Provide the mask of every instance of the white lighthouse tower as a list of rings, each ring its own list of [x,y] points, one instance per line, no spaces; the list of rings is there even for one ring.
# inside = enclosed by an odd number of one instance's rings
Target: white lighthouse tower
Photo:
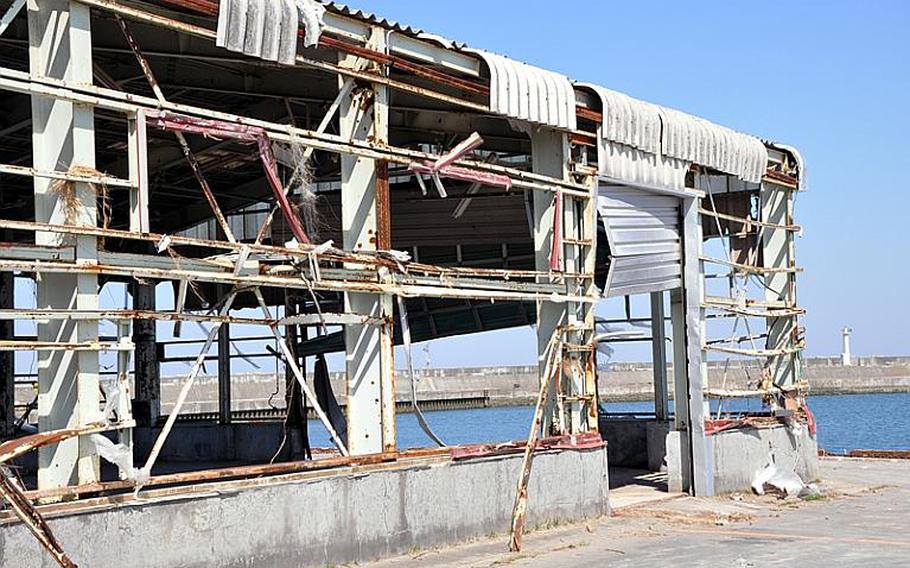
[[[846,326],[843,330],[842,363],[845,366],[851,366],[852,364],[851,348],[850,343],[850,337],[852,333],[852,329]]]

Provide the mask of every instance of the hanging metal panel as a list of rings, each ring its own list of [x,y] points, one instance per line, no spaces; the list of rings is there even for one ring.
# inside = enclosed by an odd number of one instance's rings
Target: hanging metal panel
[[[294,65],[298,47],[299,14],[297,5],[294,0],[222,0],[219,6],[219,12],[216,45],[232,51],[270,61],[276,61],[286,65]]]
[[[609,249],[609,268],[603,293],[604,297],[611,297],[662,291],[677,288],[682,285],[682,256],[680,230],[681,223],[680,212],[681,199],[675,196],[656,193],[603,180],[599,186],[598,209],[607,237]]]

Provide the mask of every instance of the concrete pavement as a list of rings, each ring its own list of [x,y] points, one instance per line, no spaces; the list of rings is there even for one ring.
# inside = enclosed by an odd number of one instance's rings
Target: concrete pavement
[[[674,566],[746,568],[772,566],[829,567],[844,565],[879,566],[907,566],[910,548],[907,520],[910,516],[910,461],[827,458],[822,460],[825,496],[814,501],[781,500],[773,496],[735,495],[709,499],[664,495],[635,486],[613,492],[616,507],[614,516],[561,527],[542,527],[525,535],[523,552],[515,554],[507,553],[507,535],[501,535],[454,547],[428,550],[413,549],[411,554],[369,565],[374,568],[473,567],[514,566],[547,568],[585,566],[637,567]]]

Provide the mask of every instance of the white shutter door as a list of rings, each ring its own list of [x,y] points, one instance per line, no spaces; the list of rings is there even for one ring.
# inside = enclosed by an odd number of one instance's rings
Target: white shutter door
[[[602,184],[599,189],[598,208],[608,238],[610,250],[610,266],[604,290],[604,297],[611,297],[662,291],[680,287],[682,283],[682,255],[680,231],[680,198],[625,186]]]

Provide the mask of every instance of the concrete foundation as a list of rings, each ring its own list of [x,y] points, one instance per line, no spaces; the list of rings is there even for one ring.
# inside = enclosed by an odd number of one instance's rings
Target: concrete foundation
[[[750,490],[753,477],[756,471],[767,465],[773,457],[774,462],[780,469],[793,469],[805,482],[816,481],[820,478],[817,441],[809,432],[807,426],[801,425],[791,432],[788,427],[782,425],[764,428],[743,428],[721,432],[712,436],[714,451],[714,475],[715,493],[720,494],[738,491]]]
[[[770,463],[772,459],[777,466],[783,469],[793,469],[805,483],[819,480],[819,463],[817,441],[805,425],[799,425],[793,432],[783,424],[762,428],[745,427],[725,431],[708,436],[713,455],[714,489],[715,494],[721,494],[751,490],[752,479],[756,472]],[[683,473],[680,468],[681,442],[680,432],[672,431],[666,437],[666,459],[668,475],[668,487],[670,491],[681,491],[683,486]]]
[[[195,487],[193,493],[170,490],[149,491],[143,500],[126,499],[120,504],[99,508],[90,501],[80,504],[82,512],[54,512],[46,507],[44,512],[63,547],[80,566],[129,566],[134,568],[247,567],[292,568],[362,562],[419,548],[426,548],[508,531],[515,488],[521,463],[521,454],[456,461],[441,458],[303,474],[267,480],[250,480],[248,488],[238,488],[237,481]],[[604,449],[549,451],[536,455],[530,485],[528,527],[603,515],[608,512],[608,484]],[[12,522],[0,529],[0,568],[47,567],[54,565],[50,556],[21,523]]]

